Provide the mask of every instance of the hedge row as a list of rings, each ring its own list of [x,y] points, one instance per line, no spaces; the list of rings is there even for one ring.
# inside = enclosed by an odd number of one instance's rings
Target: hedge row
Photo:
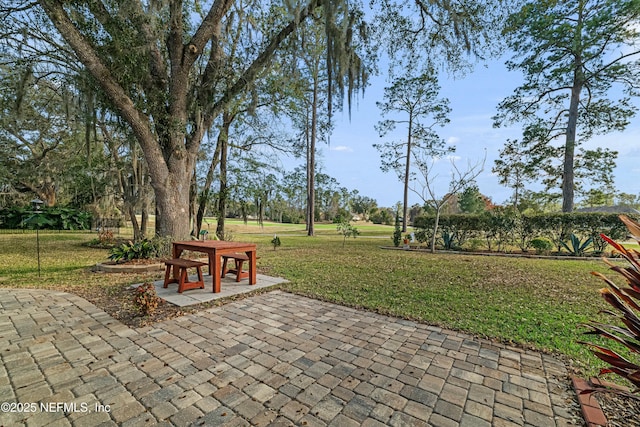
[[[472,239],[483,239],[488,250],[504,250],[506,246],[516,246],[526,252],[534,239],[549,239],[560,253],[563,246],[562,242],[570,242],[572,234],[581,239],[593,238],[593,251],[603,252],[607,245],[600,237],[600,232],[615,240],[624,240],[627,235],[627,230],[617,214],[603,213],[560,213],[529,215],[523,215],[511,210],[495,210],[477,214],[442,215],[439,220],[438,238],[442,239],[442,244],[448,249],[459,247]],[[415,234],[418,241],[428,242],[433,232],[435,216],[422,216],[415,219],[413,224],[418,230]],[[633,215],[627,215],[637,220]]]
[[[10,207],[0,209],[0,228],[9,229],[33,229],[37,228],[41,229],[60,230],[86,230],[91,229],[91,223],[92,217],[90,213],[82,210],[72,208],[60,207],[43,207],[39,213],[35,214],[32,208],[18,207]]]

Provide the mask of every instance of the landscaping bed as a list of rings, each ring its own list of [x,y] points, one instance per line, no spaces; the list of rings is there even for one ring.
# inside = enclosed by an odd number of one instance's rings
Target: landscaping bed
[[[511,257],[556,260],[572,260],[576,261],[583,260],[588,261],[601,260],[603,255],[591,254],[588,253],[582,256],[575,256],[569,253],[564,252],[545,254],[538,254],[534,252],[515,252],[475,251],[465,250],[461,251],[437,249],[435,254],[464,255],[487,256]],[[385,246],[381,246],[380,249],[393,250],[400,250],[407,251],[431,253],[431,249],[425,247],[413,246],[406,247]],[[610,260],[619,260],[619,257],[612,257],[607,253],[604,257]]]
[[[157,259],[136,259],[125,262],[105,261],[97,263],[95,266],[96,271],[111,273],[136,273],[151,272],[164,271],[165,266],[163,262]]]

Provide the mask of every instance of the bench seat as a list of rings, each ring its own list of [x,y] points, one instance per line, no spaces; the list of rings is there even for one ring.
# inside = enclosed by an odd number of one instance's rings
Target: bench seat
[[[248,262],[249,258],[246,254],[242,253],[235,253],[231,254],[225,254],[221,255],[223,262],[221,273],[221,277],[223,278],[229,273],[236,274],[236,282],[238,282],[242,279],[249,277],[249,272],[242,269],[244,262]],[[235,268],[229,268],[228,263],[230,259],[234,260]]]
[[[164,283],[163,287],[167,288],[169,283],[178,283],[178,293],[181,293],[186,290],[195,289],[204,289],[204,283],[202,269],[202,267],[208,264],[197,261],[179,258],[178,258],[164,260],[166,267]],[[188,281],[188,268],[196,268],[198,279],[197,281]],[[173,266],[173,275],[170,273]]]

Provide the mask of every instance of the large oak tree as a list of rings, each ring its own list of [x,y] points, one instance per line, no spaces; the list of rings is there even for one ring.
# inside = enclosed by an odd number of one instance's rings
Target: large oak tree
[[[328,31],[338,44],[344,44],[343,36],[347,29],[331,27],[337,21],[336,13],[349,13],[348,8],[335,8],[337,2],[318,0],[290,7],[286,14],[269,14],[269,5],[259,1],[214,0],[208,5],[177,0],[162,2],[145,2],[133,0],[115,5],[107,1],[81,1],[70,3],[53,0],[39,0],[39,4],[64,39],[112,103],[114,108],[131,127],[145,156],[156,198],[157,217],[156,230],[158,234],[180,238],[189,235],[189,186],[201,140],[228,103],[238,95],[249,91],[258,77],[268,66],[285,39],[319,8],[324,8]],[[224,27],[230,26],[243,35],[246,47],[254,52],[253,59],[238,72],[229,68],[234,65],[225,60],[224,44],[220,40]],[[233,18],[245,10],[251,10],[256,18],[262,17],[271,21],[268,29],[249,23],[239,26]],[[332,71],[339,74],[341,65],[337,56],[332,63]]]

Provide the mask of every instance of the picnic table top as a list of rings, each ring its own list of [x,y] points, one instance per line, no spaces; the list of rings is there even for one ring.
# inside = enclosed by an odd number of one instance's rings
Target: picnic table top
[[[207,240],[203,241],[197,240],[188,240],[186,241],[179,241],[173,242],[173,246],[178,246],[185,249],[189,248],[206,249],[233,249],[241,251],[250,250],[256,250],[256,243],[238,242],[229,241],[211,240]]]

